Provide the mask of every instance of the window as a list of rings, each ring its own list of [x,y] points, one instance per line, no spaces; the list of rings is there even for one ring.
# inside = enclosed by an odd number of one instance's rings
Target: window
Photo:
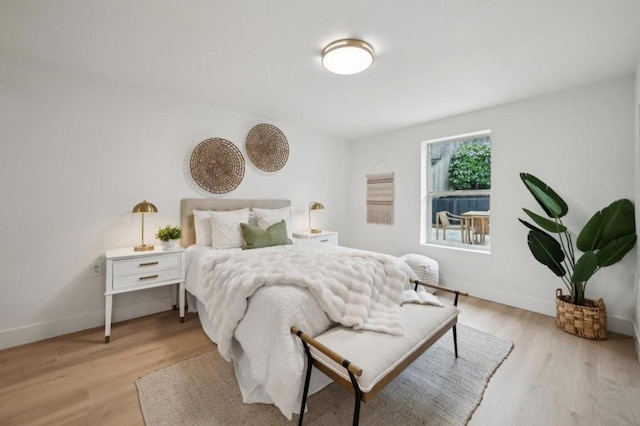
[[[422,177],[421,244],[433,244],[490,252],[490,226],[491,152],[490,130],[422,142]]]

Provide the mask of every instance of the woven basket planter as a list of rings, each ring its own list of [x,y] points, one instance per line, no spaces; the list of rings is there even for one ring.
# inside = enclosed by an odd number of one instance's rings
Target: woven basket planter
[[[571,296],[567,295],[563,295],[561,289],[556,289],[556,323],[557,327],[566,332],[581,337],[594,340],[607,340],[607,320],[606,307],[602,299],[596,301],[585,299],[586,306],[575,305],[569,302]]]

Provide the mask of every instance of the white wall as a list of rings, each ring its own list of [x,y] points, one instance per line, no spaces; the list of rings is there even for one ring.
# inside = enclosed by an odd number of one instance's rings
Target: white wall
[[[146,242],[153,242],[156,229],[167,224],[179,225],[180,199],[204,196],[186,181],[185,162],[194,146],[211,136],[231,140],[244,152],[244,140],[249,130],[265,119],[164,93],[153,92],[24,62],[5,56],[0,58],[0,220],[4,227],[0,247],[0,349],[53,336],[104,324],[104,276],[90,277],[89,263],[103,258],[105,248],[131,246],[140,242],[140,216],[131,213],[132,206],[146,198],[158,207],[160,213],[146,216]],[[342,231],[341,237],[347,238],[347,167],[348,143],[312,133],[286,123],[272,123],[284,131],[290,146],[289,160],[283,169],[273,175],[254,169],[248,158],[244,180],[227,198],[283,198],[292,200],[294,230],[307,228],[307,204],[316,199],[325,205],[319,226]],[[163,288],[116,296],[114,302],[114,321],[170,309],[169,288]]]
[[[526,243],[526,230],[516,219],[523,216],[521,207],[539,208],[519,179],[519,172],[533,173],[551,185],[567,202],[570,208],[566,225],[576,233],[594,212],[620,197],[635,198],[633,181],[634,151],[632,117],[634,94],[634,79],[628,77],[423,124],[351,143],[350,194],[350,245],[399,255],[410,252],[420,253],[439,260],[442,284],[468,291],[475,296],[555,316],[554,290],[563,286],[562,282],[532,257]],[[420,245],[420,146],[422,141],[485,129],[492,129],[492,147],[491,254]],[[620,263],[599,272],[588,284],[587,296],[591,298],[603,297],[607,306],[610,329],[632,335],[634,280],[636,257],[635,250]],[[380,158],[396,173],[394,225],[366,225],[365,202],[365,175]]]
[[[562,284],[532,258],[525,243],[526,231],[516,220],[524,206],[537,208],[517,177],[520,170],[535,173],[553,186],[570,204],[568,226],[576,231],[595,210],[620,197],[634,198],[633,172],[638,146],[633,143],[633,127],[638,132],[638,110],[633,117],[634,80],[630,77],[424,124],[349,143],[309,132],[288,123],[271,122],[284,131],[291,147],[288,164],[275,175],[258,171],[247,161],[244,182],[225,198],[291,198],[296,229],[306,229],[307,202],[317,200],[324,204],[320,227],[339,230],[342,244],[395,254],[414,252],[434,257],[440,262],[443,284],[462,288],[477,296],[553,315],[553,291]],[[90,277],[89,263],[103,258],[105,248],[137,245],[141,220],[130,212],[133,205],[146,198],[161,210],[157,215],[147,215],[148,242],[159,226],[179,223],[179,199],[204,195],[187,182],[184,163],[194,145],[209,137],[223,137],[233,142],[244,152],[244,139],[251,126],[268,120],[165,93],[148,91],[2,56],[0,62],[0,217],[5,227],[0,246],[0,349],[104,324],[104,277]],[[490,255],[419,245],[420,141],[488,128],[493,132],[492,251]],[[633,334],[634,303],[633,299],[636,252],[619,264],[598,273],[588,286],[588,296],[605,298],[612,330]],[[381,159],[396,172],[396,218],[394,226],[365,224],[365,175]],[[116,296],[113,317],[117,321],[170,308],[168,289],[157,289]],[[640,301],[635,302],[635,324],[640,324]],[[640,100],[640,83],[636,75],[635,96]]]

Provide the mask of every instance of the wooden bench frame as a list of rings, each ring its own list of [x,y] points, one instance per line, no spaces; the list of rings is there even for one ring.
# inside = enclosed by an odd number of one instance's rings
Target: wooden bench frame
[[[360,402],[368,402],[389,383],[422,354],[451,328],[453,332],[455,358],[458,358],[457,337],[456,327],[457,321],[457,316],[443,325],[438,332],[410,353],[407,358],[390,372],[368,392],[362,392],[356,378],[362,376],[362,369],[312,337],[306,334],[296,326],[291,327],[291,332],[301,339],[307,358],[307,367],[298,425],[302,425],[312,368],[314,366],[331,378],[341,386],[354,395],[355,401],[353,420],[353,425],[359,425]],[[320,360],[312,357],[309,345],[313,347],[347,370],[350,381],[339,375]],[[455,294],[454,306],[457,306],[459,295],[468,296],[468,293],[418,281],[413,279],[416,291],[419,285]]]

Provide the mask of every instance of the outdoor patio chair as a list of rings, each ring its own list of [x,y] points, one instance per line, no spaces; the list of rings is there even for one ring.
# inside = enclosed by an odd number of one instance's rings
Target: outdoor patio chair
[[[490,235],[490,222],[488,216],[483,218],[474,218],[472,226],[470,230],[472,235],[472,239],[474,243],[485,243],[486,235]]]
[[[464,242],[465,238],[464,231],[465,233],[465,218],[461,216],[453,214],[447,211],[441,211],[436,213],[436,240],[440,239],[439,238],[439,230],[442,229],[443,233],[443,239],[446,240],[446,233],[447,229],[459,229],[461,233],[461,241]]]

